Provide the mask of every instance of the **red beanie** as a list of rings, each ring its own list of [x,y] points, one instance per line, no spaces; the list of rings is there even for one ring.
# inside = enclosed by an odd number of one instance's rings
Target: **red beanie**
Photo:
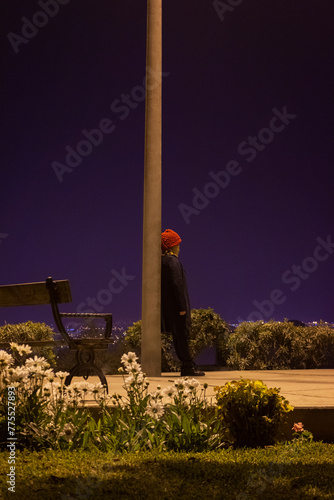
[[[176,246],[182,241],[180,237],[177,233],[170,229],[166,229],[161,235],[161,246],[163,251],[165,251],[175,246]]]

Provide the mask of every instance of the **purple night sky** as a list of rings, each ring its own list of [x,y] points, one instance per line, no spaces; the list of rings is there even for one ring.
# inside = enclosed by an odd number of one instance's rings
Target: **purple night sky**
[[[333,0],[225,0],[167,0],[163,2],[163,194],[162,229],[173,228],[182,238],[180,258],[187,272],[192,308],[211,307],[229,323],[244,319],[288,319],[334,321],[333,134],[334,45]],[[2,43],[2,101],[0,219],[0,284],[42,281],[47,277],[70,280],[73,303],[60,309],[73,312],[95,310],[114,313],[114,323],[141,319],[142,215],[145,111],[143,82],[145,76],[146,0],[38,0],[6,0],[3,6],[1,29]],[[0,324],[30,320],[52,323],[50,307],[0,309]]]

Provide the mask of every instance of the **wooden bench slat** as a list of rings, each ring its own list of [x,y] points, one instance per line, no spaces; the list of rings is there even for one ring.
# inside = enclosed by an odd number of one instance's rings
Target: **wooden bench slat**
[[[98,349],[104,348],[113,343],[113,340],[108,339],[104,338],[81,338],[77,339],[73,339],[75,344],[76,348],[90,348],[90,347]],[[68,343],[64,340],[46,341],[32,341],[29,340],[25,341],[18,341],[14,343],[21,345],[28,345],[32,347],[61,346],[66,345],[67,347]],[[0,342],[0,349],[9,348],[12,341],[8,342]]]
[[[50,304],[50,296],[45,281],[44,282],[28,283],[23,284],[5,285],[0,285],[0,307],[12,307],[36,305],[46,304]],[[58,280],[60,281],[55,281],[58,301],[60,303],[68,303],[72,302],[71,292],[68,280]]]
[[[26,340],[28,341],[15,341],[16,342],[15,343],[19,345],[29,345],[30,347],[34,347],[57,346],[66,345],[67,347],[68,343],[64,340],[62,340],[56,341],[58,340],[52,341],[30,341]],[[14,341],[9,341],[11,342],[0,342],[0,349],[3,348],[10,348],[10,343],[15,342]]]

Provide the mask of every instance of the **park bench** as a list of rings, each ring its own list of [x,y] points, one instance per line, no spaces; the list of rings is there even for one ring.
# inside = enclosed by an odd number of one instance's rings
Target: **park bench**
[[[40,341],[32,341],[16,342],[19,344],[27,344],[32,347],[68,345],[69,349],[75,350],[76,356],[76,364],[70,371],[65,380],[65,384],[69,385],[74,376],[83,376],[86,381],[91,374],[96,374],[108,392],[108,386],[106,378],[103,372],[95,363],[95,350],[106,350],[109,344],[113,342],[111,338],[112,324],[112,314],[108,313],[59,313],[58,303],[72,303],[70,285],[68,280],[62,280],[54,281],[53,278],[48,278],[43,282],[27,283],[11,285],[0,285],[0,307],[14,307],[50,304],[52,309],[53,317],[59,332],[64,340]],[[105,320],[105,330],[103,338],[72,338],[65,329],[62,318],[64,317],[73,318],[101,318]],[[6,348],[10,346],[10,342],[1,342],[0,348]]]

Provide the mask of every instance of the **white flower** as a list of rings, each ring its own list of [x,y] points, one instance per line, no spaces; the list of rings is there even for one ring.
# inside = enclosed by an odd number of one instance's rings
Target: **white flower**
[[[163,398],[163,394],[161,390],[157,390],[157,391],[151,393],[150,395],[153,400],[158,401],[156,400],[161,399]]]
[[[177,390],[175,386],[171,386],[166,388],[162,390],[163,396],[171,398],[177,393]]]
[[[60,371],[55,373],[56,377],[62,380],[66,378],[69,374],[68,372],[67,372]]]
[[[127,354],[122,355],[121,360],[122,363],[125,364],[131,364],[135,362],[138,358],[135,353],[131,352],[130,352]]]
[[[200,386],[200,384],[197,380],[193,378],[194,379],[186,379],[185,382],[186,387],[191,390],[194,390]]]
[[[8,370],[8,373],[10,377],[10,381],[13,382],[20,382],[26,378],[28,376],[29,372],[25,367],[21,367],[21,366],[14,369]]]
[[[49,370],[40,365],[30,365],[26,366],[27,371],[33,376],[42,377],[43,379],[46,375],[47,377],[46,371],[48,372]]]
[[[64,438],[68,441],[71,441],[74,435],[75,429],[75,427],[70,423],[66,424],[65,423],[63,430],[60,435],[66,437]]]
[[[53,371],[52,369],[50,372],[50,374],[49,372],[46,376],[48,381],[52,383],[53,383],[56,377],[56,376]]]
[[[135,377],[138,385],[144,385],[148,386],[149,384],[145,375],[141,372],[137,374],[136,375]]]
[[[62,389],[61,384],[60,382],[56,381],[57,382],[53,382],[51,387],[54,392],[61,392]]]
[[[92,391],[94,387],[93,384],[90,383],[86,381],[82,381],[80,382],[76,382],[77,387],[81,390],[80,391],[86,394],[90,391]]]
[[[71,401],[74,397],[75,395],[72,386],[67,386],[65,387],[64,388],[64,399]]]
[[[100,383],[102,382],[97,382],[99,383],[94,384],[92,388],[91,387],[91,392],[96,395],[96,394],[101,395],[104,393],[105,389],[105,387]]]
[[[23,345],[19,346],[17,350],[18,350],[19,355],[24,356],[22,355],[27,355],[31,354],[32,350],[32,348],[28,345]]]
[[[174,384],[174,385],[178,391],[184,391],[186,387],[186,379],[184,379],[180,378],[180,379],[175,381]]]
[[[81,394],[80,382],[74,382],[71,384],[71,388],[74,393],[75,394],[80,396]]]
[[[26,367],[33,367],[37,368],[46,369],[50,367],[50,365],[45,359],[45,358],[34,356],[34,358],[28,358],[26,361]]]
[[[127,363],[124,365],[127,372],[130,373],[141,373],[141,368],[140,364],[139,364],[135,361],[134,361],[130,363]]]
[[[10,345],[11,349],[17,351],[20,356],[31,354],[32,350],[30,346],[28,345],[18,345],[17,343],[12,342]]]
[[[155,419],[158,419],[162,417],[164,413],[164,409],[162,405],[157,402],[153,401],[151,401],[147,407],[145,413],[151,417]]]
[[[12,365],[14,361],[12,355],[9,354],[5,351],[0,350],[0,369],[3,368],[5,368]]]
[[[131,375],[125,379],[124,383],[126,387],[130,386],[134,386],[136,382],[136,380],[134,376],[135,375]]]

